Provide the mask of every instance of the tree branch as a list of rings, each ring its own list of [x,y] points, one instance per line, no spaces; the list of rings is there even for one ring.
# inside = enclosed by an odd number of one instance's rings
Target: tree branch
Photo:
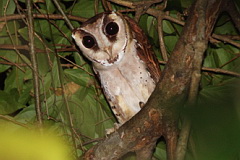
[[[27,0],[27,7],[28,25],[28,31],[30,51],[29,53],[31,58],[32,65],[33,71],[32,69],[33,79],[34,89],[35,105],[36,113],[39,126],[41,128],[43,124],[42,112],[41,109],[40,92],[40,85],[38,77],[38,67],[36,55],[34,47],[34,27],[32,13],[32,4],[31,0]]]
[[[196,40],[193,44],[193,48],[195,49],[195,54],[192,60],[196,62],[194,63],[193,64],[193,71],[191,77],[192,77],[190,85],[190,87],[188,95],[187,106],[194,106],[197,98],[199,86],[201,78],[201,68],[203,59],[203,55],[205,51],[207,48],[208,37],[204,36],[206,35],[206,18],[205,9],[207,6],[208,2],[205,0],[200,0],[195,2],[198,7],[193,9],[197,10],[195,11],[198,15],[197,21],[196,24],[196,32],[198,33],[196,36]],[[179,139],[176,151],[176,160],[184,160],[185,155],[186,153],[189,135],[190,135],[191,123],[189,120],[184,117],[183,124],[179,137]]]
[[[158,17],[158,32],[159,42],[160,48],[162,55],[164,61],[168,61],[168,58],[166,49],[163,36],[163,23],[162,25],[163,21],[162,23],[163,19],[163,17],[164,16],[160,15]]]
[[[53,1],[57,8],[59,10],[63,17],[65,21],[71,30],[75,29],[74,28],[72,24],[67,16],[61,7],[58,1],[59,0],[53,0]]]
[[[27,128],[25,129],[29,129],[31,128],[27,125],[23,123],[17,121],[13,118],[9,116],[3,115],[0,114],[0,119],[1,119],[12,122],[13,123],[22,127]]]
[[[54,14],[33,14],[33,18],[45,19],[49,18],[50,19],[62,19],[63,21],[64,17],[62,15]],[[26,15],[16,14],[12,14],[14,15],[7,15],[3,17],[0,17],[0,22],[2,21],[6,21],[4,20],[8,21],[13,20],[22,19],[26,18]],[[87,19],[82,17],[70,15],[67,15],[67,17],[71,20],[77,21],[79,22],[83,22],[87,20]]]
[[[240,48],[240,43],[238,43],[229,38],[227,37],[229,36],[221,35],[213,34],[212,37],[218,40],[220,40],[224,42],[224,43],[228,43],[235,46],[236,47]],[[238,37],[240,37],[239,35]]]

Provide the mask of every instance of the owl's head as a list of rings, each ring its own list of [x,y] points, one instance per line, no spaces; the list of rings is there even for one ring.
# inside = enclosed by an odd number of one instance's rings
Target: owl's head
[[[128,25],[122,15],[118,13],[114,12],[105,12],[97,15],[85,22],[78,28],[73,31],[72,36],[75,40],[76,43],[87,58],[95,64],[103,66],[111,66],[120,62],[124,55],[126,47],[128,43],[130,36]]]

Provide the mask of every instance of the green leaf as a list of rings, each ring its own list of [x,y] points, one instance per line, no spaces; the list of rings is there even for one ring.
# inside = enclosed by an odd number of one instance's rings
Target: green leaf
[[[159,142],[157,145],[157,146],[154,153],[154,157],[156,157],[158,159],[162,160],[166,160],[167,159],[166,156],[166,146],[163,142]]]
[[[34,121],[35,123],[36,117],[35,105],[33,105],[35,104],[31,105],[23,109],[18,115],[14,117],[14,119],[20,122],[27,124],[27,123],[32,124],[33,124]]]
[[[51,0],[44,1],[47,3],[45,3],[47,7],[47,13],[49,14],[54,13],[56,9],[55,6]],[[64,9],[63,5],[62,7],[61,5],[62,9]],[[59,1],[58,0],[58,2],[59,2]]]
[[[14,1],[5,0],[1,0],[0,3],[0,8],[1,8],[0,12],[0,16],[4,16],[4,14],[8,15],[9,14],[13,14],[15,10],[16,7]],[[5,9],[6,7],[6,11],[5,13]]]
[[[31,97],[30,93],[33,87],[32,88],[32,83],[31,83],[27,85],[26,84],[22,87],[24,87],[22,91],[21,90],[21,94],[19,94],[18,102],[21,104],[26,105],[31,98]]]
[[[36,19],[34,22],[34,28],[36,32],[44,38],[46,39],[47,37],[50,41],[51,39],[51,32],[50,28],[52,25],[53,24],[49,24],[49,21],[40,19]],[[56,29],[53,29],[54,28],[56,27],[53,27],[52,29],[53,32],[56,32]]]
[[[80,69],[65,69],[64,72],[67,77],[67,78],[76,83],[82,86],[88,86],[88,84],[91,78],[89,74],[84,71]]]
[[[16,51],[8,50],[0,50],[0,55],[2,58],[3,56],[5,60],[1,59],[3,61],[7,62],[11,62],[15,63],[18,59],[17,57],[18,57],[16,53],[14,52]],[[0,73],[5,71],[11,67],[11,65],[0,64]]]
[[[81,66],[86,63],[83,58],[80,54],[81,53],[75,52],[73,54],[74,59],[76,64]]]
[[[0,31],[0,36],[3,36],[0,38],[0,42],[6,44],[11,44],[12,42],[9,36],[9,33],[12,37],[12,41],[13,40],[15,44],[21,44],[21,42],[18,38],[18,34],[17,31],[20,27],[20,25],[18,21],[8,21],[5,25],[5,22],[0,22],[0,24],[3,23],[4,25],[3,27]],[[7,29],[8,27],[8,31],[7,33]]]
[[[36,47],[44,50],[44,48],[45,50],[47,45],[50,49],[54,49],[48,46],[50,46],[46,39],[43,38],[39,39],[38,37],[34,36],[34,43],[35,47]],[[28,30],[29,32],[28,27],[24,27],[24,28],[19,29],[18,32],[24,40],[29,41]],[[44,29],[46,30],[46,26]],[[50,34],[49,32],[46,33]],[[50,56],[52,55],[49,56],[51,57],[54,55]],[[42,44],[44,43],[45,45]],[[45,55],[47,56],[46,53]]]
[[[72,11],[73,16],[74,15],[83,17],[88,18],[93,17],[95,15],[94,10],[93,11],[95,1],[93,0],[90,0],[86,1],[80,1],[76,3]]]
[[[22,90],[24,83],[24,73],[15,67],[12,68],[14,69],[10,72],[5,81],[5,85],[4,90],[7,92],[11,92],[9,91],[15,88],[19,90]]]
[[[222,34],[237,35],[238,33],[234,25],[230,20],[230,18],[227,14],[223,14],[219,19],[216,24],[216,27],[214,29],[214,33],[218,34]]]
[[[13,92],[10,94],[6,92],[2,91],[0,91],[0,114],[6,115],[4,114],[10,114],[20,109],[26,107],[23,105],[18,103],[14,97],[15,96],[19,96],[15,94],[19,94],[17,92]]]
[[[44,76],[50,71],[50,67],[49,63],[50,59],[49,60],[50,56],[52,56],[54,55],[50,55],[48,56],[47,54],[49,53],[37,53],[37,62],[39,73],[40,75]]]
[[[145,14],[141,16],[139,22],[140,23],[138,23],[141,28],[142,29],[144,29],[142,30],[146,33],[144,34],[148,33],[148,25],[149,27],[151,25],[151,21],[148,22],[148,17],[150,17],[146,14]]]
[[[98,111],[102,108],[99,108],[98,102],[94,99],[92,94],[88,93],[85,97],[84,100],[81,100],[77,97],[79,96],[72,96],[70,102],[72,112],[74,115],[75,119],[74,121],[76,126],[79,126],[79,131],[80,129],[81,134],[86,135],[89,137],[96,138],[104,135],[105,133],[105,129],[106,129],[103,125],[102,127],[102,123],[99,124],[97,123],[101,122],[99,118]],[[97,135],[96,136],[96,131],[99,134]],[[96,127],[96,124],[98,124],[98,127]]]

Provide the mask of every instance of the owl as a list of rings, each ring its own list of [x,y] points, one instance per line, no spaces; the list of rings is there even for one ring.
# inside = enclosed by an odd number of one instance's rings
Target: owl
[[[106,99],[110,105],[112,111],[120,124],[123,124],[140,111],[142,107],[147,101],[154,89],[160,77],[160,67],[152,49],[143,31],[132,18],[113,11],[111,12],[106,12],[98,14],[85,22],[80,27],[73,30],[72,36],[73,38],[85,57],[92,62],[92,66],[99,79],[105,95]]]

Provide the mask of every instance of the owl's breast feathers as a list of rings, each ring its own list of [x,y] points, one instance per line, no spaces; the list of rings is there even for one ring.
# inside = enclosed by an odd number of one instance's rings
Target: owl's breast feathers
[[[118,120],[119,124],[123,124],[136,114],[147,101],[149,97],[155,88],[157,82],[158,82],[160,74],[160,69],[158,63],[150,53],[143,53],[147,50],[144,46],[140,46],[144,44],[138,42],[140,41],[132,39],[128,44],[123,59],[117,64],[113,66],[106,69],[98,68],[94,68],[101,82],[102,87],[105,95],[110,105],[113,112]],[[146,58],[146,54],[148,57]],[[154,64],[150,63],[154,62]]]

